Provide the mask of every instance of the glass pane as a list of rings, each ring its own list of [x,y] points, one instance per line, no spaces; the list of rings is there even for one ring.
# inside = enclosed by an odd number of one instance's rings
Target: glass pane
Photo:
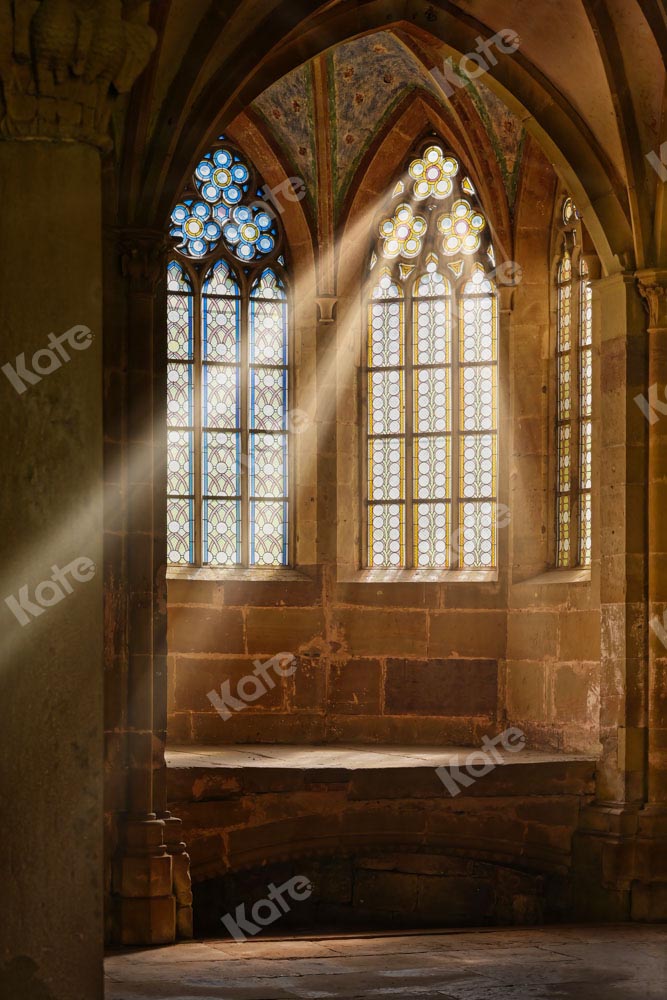
[[[235,500],[208,499],[203,501],[203,563],[215,566],[228,566],[241,564],[241,531],[240,502]]]
[[[251,321],[250,344],[250,363],[273,365],[287,365],[287,303],[278,301],[265,301],[253,300],[250,305]]]
[[[558,565],[561,567],[566,567],[570,565],[570,499],[569,495],[565,495],[558,498]]]
[[[473,503],[464,502],[460,505],[459,554],[459,565],[464,568],[490,568],[496,566],[496,504],[491,502]]]
[[[369,307],[369,356],[368,361],[369,367],[385,367],[401,365],[403,361],[403,304],[398,301],[373,301]]]
[[[193,315],[192,296],[169,294],[167,300],[167,315],[168,325],[167,334],[168,356],[170,360],[191,360],[193,356]]]
[[[465,199],[459,199],[453,204],[451,212],[441,216],[438,221],[438,227],[443,237],[441,248],[447,256],[454,256],[459,254],[470,255],[477,253],[480,249],[481,243],[481,234],[486,227],[486,222],[482,214]]]
[[[205,496],[222,497],[235,497],[240,495],[241,454],[240,435],[236,433],[212,432],[205,432],[203,436],[203,492]]]
[[[580,363],[581,367],[581,375],[580,373],[581,387],[580,412],[582,417],[590,417],[592,414],[592,352],[591,348],[584,348],[581,353]]]
[[[580,469],[580,490],[590,490],[592,486],[592,424],[590,420],[584,420],[581,425],[581,446]]]
[[[462,384],[461,429],[466,430],[495,430],[496,367],[484,366],[482,367],[463,367],[461,375]]]
[[[559,388],[558,399],[559,403],[558,410],[558,420],[563,421],[570,420],[571,410],[571,375],[570,354],[564,354],[558,358],[558,372]]]
[[[451,493],[450,476],[450,451],[451,443],[449,438],[444,436],[417,438],[414,445],[414,496],[418,499],[440,499],[449,498]]]
[[[170,430],[168,434],[168,493],[174,495],[191,496],[194,492],[193,455],[193,432]]]
[[[591,550],[592,546],[591,527],[591,494],[585,494],[581,496],[580,503],[580,562],[582,566],[591,566]]]
[[[283,434],[251,434],[250,439],[250,447],[251,451],[250,470],[251,476],[250,491],[251,497],[270,499],[283,498],[287,496],[287,437]]]
[[[450,369],[434,368],[415,370],[414,377],[415,428],[417,433],[444,432],[449,431],[451,418],[450,411]]]
[[[251,298],[256,299],[286,301],[286,293],[283,283],[278,277],[272,269],[266,268],[260,277],[254,284],[251,293]],[[284,264],[284,260],[281,256],[278,261]]]
[[[287,375],[285,369],[253,368],[251,372],[251,399],[250,404],[251,428],[270,431],[278,430],[285,430],[287,425]]]
[[[187,427],[193,424],[193,400],[192,365],[172,363],[168,365],[167,382],[167,403],[168,421],[171,426],[178,427]]]
[[[467,295],[463,301],[462,341],[461,348],[462,353],[461,360],[467,363],[478,362],[491,362],[496,360],[496,331],[497,327],[496,312],[496,298],[490,295],[472,297]]]
[[[268,501],[252,501],[250,505],[250,560],[252,565],[265,566],[279,566],[287,564],[288,515],[288,503]]]
[[[194,562],[194,540],[193,501],[189,499],[183,499],[169,498],[167,502],[167,536],[168,560],[170,564],[179,565],[186,565]]]
[[[452,155],[445,156],[443,149],[437,145],[432,145],[425,150],[422,157],[411,162],[409,169],[410,176],[414,179],[414,195],[419,201],[431,197],[441,200],[447,197],[452,193],[453,187],[452,179],[459,173],[459,163]]]
[[[222,367],[203,365],[203,418],[204,426],[234,429],[239,428],[239,369],[232,367]]]
[[[399,504],[378,505],[370,504],[368,512],[369,562],[371,567],[399,568],[404,562],[404,506]]]
[[[566,284],[559,287],[558,296],[558,348],[559,352],[565,352],[570,350],[571,344],[571,284]],[[570,258],[565,258],[568,262]]]
[[[402,371],[390,370],[388,371],[373,371],[368,374],[369,390],[369,430],[371,434],[397,434],[403,432],[404,410],[404,395],[403,390],[404,376]]]
[[[416,504],[414,508],[415,566],[421,568],[449,568],[448,554],[449,541],[451,534],[451,505],[447,503],[422,504]]]
[[[393,500],[404,499],[404,443],[402,439],[382,439],[370,440],[369,471],[369,500]]]
[[[213,298],[206,295],[203,300],[204,323],[203,342],[203,359],[234,364],[239,361],[240,341],[240,304],[238,300],[227,298]]]
[[[590,282],[586,281],[582,281],[580,286],[581,292],[581,320],[580,343],[582,347],[588,346],[592,346],[592,288]]]
[[[496,469],[496,435],[465,435],[462,439],[461,470],[461,478],[460,489],[462,497],[479,499],[495,497]]]
[[[449,364],[451,359],[451,301],[447,299],[419,301],[414,302],[414,356],[415,364]]]
[[[558,428],[559,461],[558,492],[565,493],[569,491],[571,486],[571,430],[570,425],[565,425]]]

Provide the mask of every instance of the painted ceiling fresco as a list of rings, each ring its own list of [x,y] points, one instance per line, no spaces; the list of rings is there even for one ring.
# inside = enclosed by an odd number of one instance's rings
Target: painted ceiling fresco
[[[411,91],[421,87],[438,96],[438,89],[435,81],[407,47],[389,32],[381,32],[372,36],[363,37],[337,47],[329,54],[330,108],[332,124],[332,141],[334,156],[334,181],[336,202],[340,203],[364,153],[383,124],[388,119],[401,99]]]
[[[328,91],[334,202],[339,211],[358,165],[379,130],[406,94],[419,88],[432,93],[446,105],[447,101],[434,78],[406,45],[390,32],[386,31],[357,39],[336,47],[327,54]],[[256,100],[253,110],[266,124],[280,148],[287,165],[305,182],[311,209],[317,203],[318,185],[312,67],[308,63],[289,73]],[[510,204],[514,202],[525,133],[519,120],[484,84],[478,80],[465,85],[490,137],[501,167]]]
[[[317,196],[317,179],[313,89],[311,64],[309,63],[299,67],[281,79],[255,101],[253,109],[265,122],[279,144],[286,162],[305,183],[311,205],[315,203]]]

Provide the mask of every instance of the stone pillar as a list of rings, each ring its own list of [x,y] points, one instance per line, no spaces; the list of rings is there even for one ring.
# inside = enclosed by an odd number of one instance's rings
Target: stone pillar
[[[154,944],[175,941],[176,921],[172,855],[165,844],[166,795],[164,781],[164,736],[158,733],[167,726],[162,707],[166,694],[166,630],[165,498],[166,494],[166,355],[156,307],[160,285],[163,293],[167,245],[162,233],[130,230],[121,234],[120,244],[123,273],[127,279],[127,418],[126,441],[127,494],[127,528],[126,541],[128,676],[126,750],[127,773],[127,811],[121,823],[120,846],[114,865],[113,890],[116,902],[115,936],[122,944]]]
[[[648,679],[647,687],[648,761],[647,803],[639,817],[639,834],[635,855],[635,881],[633,885],[632,916],[641,920],[667,920],[667,752],[667,403],[667,269],[649,269],[637,273],[639,290],[644,299],[648,316],[647,328],[648,352],[648,388],[642,408],[648,431]]]
[[[575,891],[580,915],[592,919],[627,919],[630,913],[631,853],[646,788],[647,717],[646,712],[646,473],[648,426],[633,398],[646,389],[645,316],[633,274],[618,274],[593,283],[595,342],[600,344],[600,385],[599,408],[601,432],[599,523],[600,554],[601,656],[600,727],[602,757],[598,765],[596,802],[583,813],[581,831],[575,841]]]
[[[0,7],[0,187],[6,229],[0,264],[0,354],[0,440],[5,488],[0,494],[0,554],[3,576],[1,637],[0,706],[3,747],[0,798],[11,805],[11,819],[4,825],[0,881],[4,892],[0,939],[0,996],[57,1000],[102,1000],[102,805],[103,665],[102,560],[102,211],[100,150],[109,150],[108,126],[113,94],[128,90],[153,50],[155,35],[145,24],[146,4],[134,5],[133,21],[91,4],[17,1]]]

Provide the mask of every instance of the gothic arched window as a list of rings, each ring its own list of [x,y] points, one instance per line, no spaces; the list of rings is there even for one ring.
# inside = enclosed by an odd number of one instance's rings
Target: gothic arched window
[[[591,560],[592,410],[592,295],[588,265],[582,253],[582,228],[579,214],[571,198],[566,198],[562,208],[563,243],[556,274],[557,320],[557,339],[556,343],[557,379],[556,423],[557,443],[556,510],[556,559],[558,568],[589,567]]]
[[[197,165],[191,184],[172,214],[171,235],[178,238],[177,255],[168,265],[168,556],[172,565],[271,567],[286,566],[289,561],[289,459],[288,436],[289,354],[289,307],[282,233],[268,196],[249,161],[223,138]]]
[[[496,287],[491,275],[496,263],[487,220],[480,209],[474,186],[457,159],[433,141],[409,165],[406,176],[394,187],[390,206],[378,220],[378,234],[372,255],[368,312],[366,409],[367,469],[365,533],[366,563],[371,568],[488,569],[497,566],[497,474],[498,316]]]

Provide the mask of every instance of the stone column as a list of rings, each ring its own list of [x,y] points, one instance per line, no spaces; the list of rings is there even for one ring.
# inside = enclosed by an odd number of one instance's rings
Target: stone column
[[[120,848],[114,864],[113,890],[117,904],[114,936],[124,944],[155,944],[175,941],[176,923],[172,854],[167,850],[165,820],[170,818],[166,811],[164,748],[166,724],[166,577],[165,508],[166,486],[166,341],[160,334],[158,301],[164,300],[164,280],[168,246],[163,233],[129,230],[120,234],[121,263],[127,282],[127,427],[126,431],[127,517],[126,543],[128,678],[126,750],[127,780],[127,811],[121,823]]]
[[[103,721],[102,506],[102,266],[100,152],[109,150],[108,124],[114,94],[128,90],[148,59],[156,39],[145,23],[146,4],[134,5],[133,19],[72,0],[18,0],[0,5],[0,195],[5,220],[4,243],[0,258],[0,369],[0,444],[5,488],[0,493],[1,636],[0,705],[3,748],[0,798],[11,805],[11,818],[4,824],[1,879],[4,895],[0,937],[0,995],[55,1000],[102,1000],[102,745]]]
[[[647,269],[637,273],[639,290],[644,299],[648,316],[647,330],[648,352],[648,392],[640,402],[648,430],[648,679],[647,687],[648,759],[647,803],[639,817],[639,836],[635,854],[635,882],[633,888],[633,918],[648,920],[667,920],[667,735],[667,401],[667,269]]]
[[[593,283],[595,342],[600,344],[599,374],[600,458],[599,526],[592,525],[600,540],[601,683],[600,698],[600,735],[603,756],[598,764],[596,802],[582,814],[582,829],[575,841],[575,890],[580,915],[593,919],[629,919],[632,878],[631,851],[646,790],[647,717],[646,712],[646,473],[648,426],[634,399],[646,387],[645,317],[633,274],[618,274]]]

